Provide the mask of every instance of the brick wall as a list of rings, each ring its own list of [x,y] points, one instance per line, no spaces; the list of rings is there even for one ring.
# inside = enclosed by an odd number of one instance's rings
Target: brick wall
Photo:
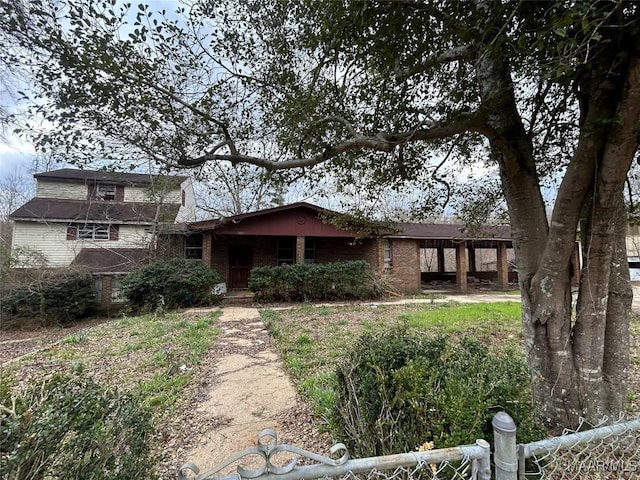
[[[367,255],[371,248],[371,240],[367,239],[359,241],[352,245],[354,239],[342,238],[316,238],[316,263],[325,263],[343,261],[367,259]]]
[[[420,259],[419,242],[415,240],[403,239],[391,239],[392,268],[390,273],[390,285],[392,290],[408,294],[413,294],[420,293],[421,289],[420,270]]]

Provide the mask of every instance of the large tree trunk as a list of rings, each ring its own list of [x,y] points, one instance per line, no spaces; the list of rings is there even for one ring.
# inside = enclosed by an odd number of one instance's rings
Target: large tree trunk
[[[640,119],[640,64],[637,58],[621,58],[615,44],[612,51],[600,56],[582,82],[582,134],[558,192],[554,211],[548,224],[538,182],[533,151],[518,114],[508,67],[499,48],[488,48],[479,53],[476,70],[489,131],[487,135],[500,167],[503,190],[509,209],[522,295],[524,341],[531,373],[534,406],[548,425],[568,427],[576,425],[580,416],[595,421],[617,417],[625,406],[629,347],[628,328],[631,298],[624,241],[625,223],[622,195],[624,181],[638,143],[637,125]],[[582,218],[583,264],[574,316],[571,286],[571,262],[579,224]]]

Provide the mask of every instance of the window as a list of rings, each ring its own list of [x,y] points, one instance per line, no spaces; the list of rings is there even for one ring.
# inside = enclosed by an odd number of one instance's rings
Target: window
[[[311,264],[316,262],[316,248],[315,239],[305,238],[305,242],[304,261],[306,263]]]
[[[122,276],[115,276],[111,278],[111,303],[120,303],[124,302],[124,298],[121,292],[121,284]]]
[[[81,224],[69,225],[67,229],[67,240],[93,240],[95,241],[118,240],[119,232],[119,227],[116,225],[85,223],[87,224]]]
[[[83,225],[79,225],[77,230],[78,234],[78,239],[103,240],[109,240],[109,226],[102,224],[85,224]]]
[[[387,270],[391,270],[392,266],[392,258],[391,243],[389,239],[384,239],[384,269]]]
[[[116,197],[116,185],[112,184],[98,183],[96,191],[96,199],[100,200],[109,201],[114,201]]]
[[[295,238],[289,237],[285,237],[277,240],[277,265],[291,265],[295,264]]]
[[[185,259],[202,259],[203,249],[203,238],[202,234],[195,234],[186,237],[185,242]]]
[[[94,277],[94,285],[95,301],[97,304],[101,304],[102,302],[103,283],[101,277]]]

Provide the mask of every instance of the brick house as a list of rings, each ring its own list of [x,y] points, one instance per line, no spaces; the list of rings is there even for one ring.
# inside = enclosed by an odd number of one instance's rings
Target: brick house
[[[104,309],[119,301],[119,283],[122,276],[154,256],[158,238],[168,230],[176,230],[176,226],[195,219],[195,196],[190,178],[183,176],[163,176],[143,174],[71,169],[70,168],[35,174],[37,195],[10,215],[14,223],[12,249],[24,267],[57,268],[75,266],[88,269],[94,274],[99,301]],[[38,258],[39,265],[33,264],[33,258]]]
[[[192,258],[201,258],[205,264],[219,271],[229,290],[246,290],[251,267],[263,265],[278,265],[298,263],[323,263],[347,260],[367,260],[376,271],[388,273],[392,290],[405,294],[421,293],[423,281],[453,279],[459,289],[466,290],[469,276],[475,275],[497,282],[498,288],[507,288],[509,282],[508,251],[513,249],[508,227],[487,228],[481,234],[465,235],[460,225],[441,225],[410,223],[388,226],[371,224],[361,225],[354,219],[344,222],[328,222],[327,217],[340,218],[340,214],[302,202],[221,219],[189,223],[187,229],[192,247]],[[493,271],[476,268],[476,249],[487,250],[493,257]],[[425,272],[423,256],[432,249],[438,259],[437,268]],[[447,249],[455,253],[455,268],[451,270],[445,261]]]

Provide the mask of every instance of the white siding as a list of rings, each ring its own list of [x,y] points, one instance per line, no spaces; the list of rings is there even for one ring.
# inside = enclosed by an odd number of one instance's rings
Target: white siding
[[[124,201],[127,202],[142,202],[142,203],[150,201],[149,192],[149,187],[143,186],[134,186],[126,185],[124,189]]]
[[[55,198],[60,199],[83,200],[87,200],[88,190],[87,185],[78,183],[70,183],[48,180],[38,179],[37,184],[36,196],[42,198]]]
[[[16,221],[14,227],[13,248],[22,247],[28,247],[38,251],[45,256],[50,266],[68,266],[82,248],[142,248],[148,246],[150,239],[150,234],[146,232],[144,226],[132,225],[119,225],[119,239],[115,241],[66,240],[67,224],[59,223],[50,223],[24,222]]]
[[[626,235],[626,243],[627,255],[631,257],[632,256],[636,257],[640,256],[640,236],[634,235]]]
[[[182,204],[182,191],[184,191],[185,197],[185,202],[183,206],[181,206],[176,216],[175,223],[192,222],[196,220],[196,206],[195,193],[191,179],[186,179],[181,185],[181,189],[178,193],[180,197],[177,202]]]

